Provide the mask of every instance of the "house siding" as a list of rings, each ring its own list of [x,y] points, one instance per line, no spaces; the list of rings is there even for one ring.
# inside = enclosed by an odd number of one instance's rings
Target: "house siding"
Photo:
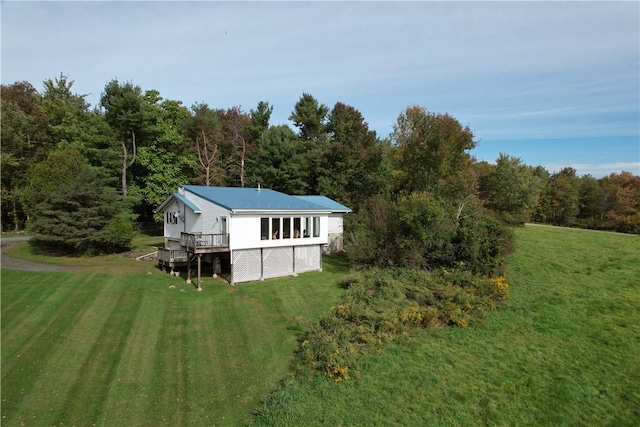
[[[202,213],[200,214],[192,214],[192,221],[187,222],[187,232],[207,234],[219,234],[222,232],[221,227],[221,218],[227,218],[227,224],[229,224],[229,210],[185,190],[185,197],[201,209]]]
[[[275,214],[253,215],[249,214],[235,215],[230,219],[231,223],[229,229],[230,237],[230,249],[268,248],[298,246],[315,245],[326,245],[328,242],[328,217],[326,213],[317,214],[283,213],[281,214]],[[314,216],[320,218],[320,237],[305,237],[281,239],[275,239],[261,240],[261,218],[273,218],[290,217],[288,218],[311,217]]]

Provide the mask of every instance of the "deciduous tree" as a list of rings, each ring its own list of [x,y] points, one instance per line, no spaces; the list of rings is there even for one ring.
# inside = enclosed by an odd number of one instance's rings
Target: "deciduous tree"
[[[549,208],[548,218],[552,223],[560,225],[573,225],[580,209],[579,202],[579,197],[580,181],[574,168],[566,167],[551,175],[548,184],[546,197],[548,198]]]
[[[139,147],[135,169],[134,181],[130,193],[140,200],[138,211],[141,220],[151,221],[153,210],[165,200],[167,195],[175,191],[177,187],[190,181],[190,173],[196,164],[195,156],[188,148],[186,135],[187,125],[191,118],[189,111],[180,101],[170,100],[164,100],[157,91],[149,91],[145,93],[145,107],[146,113],[145,144]]]
[[[487,206],[495,212],[499,218],[508,223],[515,224],[522,224],[530,220],[532,214],[538,202],[544,183],[534,174],[533,169],[523,164],[520,158],[514,157],[500,153],[495,166],[486,179],[485,183]]]
[[[473,175],[471,159],[468,151],[476,146],[470,127],[464,127],[454,118],[447,114],[439,114],[428,112],[424,107],[412,106],[400,114],[393,129],[392,142],[397,149],[396,175],[396,190],[407,192],[418,191],[426,191],[440,194],[452,199],[464,200],[471,192],[475,191],[473,182],[469,182],[469,177]]]
[[[214,185],[224,185],[225,181],[224,171],[221,160],[221,146],[224,142],[223,126],[216,112],[211,109],[206,103],[199,103],[192,107],[192,117],[188,130],[192,148],[197,157],[198,162],[194,169],[199,174],[198,181],[207,186]]]
[[[144,121],[142,92],[140,86],[135,86],[130,82],[120,84],[116,78],[107,84],[101,97],[100,104],[105,110],[105,117],[108,124],[112,127],[120,142],[122,153],[121,184],[123,197],[126,199],[127,195],[127,171],[134,164],[137,154],[137,147],[136,134],[143,126]],[[131,147],[129,151],[129,143]]]

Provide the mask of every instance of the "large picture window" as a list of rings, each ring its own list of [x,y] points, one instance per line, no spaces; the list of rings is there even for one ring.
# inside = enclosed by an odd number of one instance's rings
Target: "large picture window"
[[[303,220],[303,229],[302,234],[304,238],[309,238],[311,235],[311,218],[307,217],[306,216]]]
[[[295,218],[293,218],[293,226],[294,230],[293,235],[294,238],[300,238],[301,236],[301,218],[297,217]]]
[[[279,239],[283,236],[282,235],[280,231],[280,218],[272,218],[271,237],[273,239]]]
[[[269,218],[261,218],[261,240],[268,240],[269,238]]]

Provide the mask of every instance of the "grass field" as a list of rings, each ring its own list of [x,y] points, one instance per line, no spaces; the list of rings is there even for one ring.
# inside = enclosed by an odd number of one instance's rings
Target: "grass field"
[[[51,273],[2,271],[2,425],[143,425],[164,426],[193,425],[325,425],[638,425],[640,410],[640,240],[637,236],[537,227],[517,229],[517,251],[511,258],[508,273],[512,298],[507,308],[468,328],[431,329],[365,356],[360,377],[337,384],[324,376],[303,385],[287,376],[287,365],[295,348],[300,315],[312,319],[320,318],[342,293],[337,283],[348,269],[341,258],[325,258],[324,272],[231,287],[221,281],[205,278],[201,294],[180,279],[161,273],[151,264],[115,256],[94,260],[72,259],[65,262],[79,268],[71,272]],[[29,254],[26,245],[15,249],[36,261],[43,258]],[[253,420],[250,415],[258,407],[261,415]],[[285,385],[268,394],[286,377]]]
[[[323,377],[310,384],[300,384],[293,380],[275,392],[261,409],[256,425],[354,426],[425,425],[443,426],[464,425],[529,425],[638,426],[640,422],[640,242],[639,237],[567,229],[527,227],[516,230],[517,250],[511,257],[507,277],[511,285],[512,298],[507,309],[490,315],[484,322],[472,328],[431,329],[400,343],[395,343],[365,358],[360,378],[337,384]]]
[[[298,334],[296,317],[319,318],[340,295],[339,279],[348,269],[341,258],[325,258],[323,273],[314,272],[291,277],[232,287],[221,281],[208,278],[203,281],[203,292],[197,292],[183,280],[162,273],[150,263],[114,256],[92,260],[74,259],[65,262],[79,267],[78,271],[53,273],[2,271],[2,420],[2,426],[29,425],[98,425],[121,426],[240,425],[247,422],[253,410],[285,374]],[[101,269],[90,264],[103,265],[111,274],[96,273]],[[11,253],[28,252],[24,245]],[[29,256],[32,261],[43,260],[37,256]]]

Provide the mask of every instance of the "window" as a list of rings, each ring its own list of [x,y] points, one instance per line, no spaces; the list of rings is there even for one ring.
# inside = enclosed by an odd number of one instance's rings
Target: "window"
[[[178,213],[170,212],[166,212],[166,223],[169,224],[177,224],[178,222]]]
[[[319,237],[320,235],[320,217],[313,217],[313,237]]]
[[[268,240],[269,238],[269,218],[261,218],[261,240]]]
[[[281,238],[280,227],[280,218],[272,218],[272,222],[271,237],[273,239],[279,239]]]
[[[300,238],[301,236],[301,218],[294,218],[293,221],[294,234],[293,235],[294,238]]]
[[[283,218],[283,223],[282,236],[285,240],[291,238],[291,218]]]
[[[303,231],[303,237],[306,238],[310,237],[311,233],[310,234],[311,226],[311,218],[307,217],[306,217],[302,220],[304,220]]]

